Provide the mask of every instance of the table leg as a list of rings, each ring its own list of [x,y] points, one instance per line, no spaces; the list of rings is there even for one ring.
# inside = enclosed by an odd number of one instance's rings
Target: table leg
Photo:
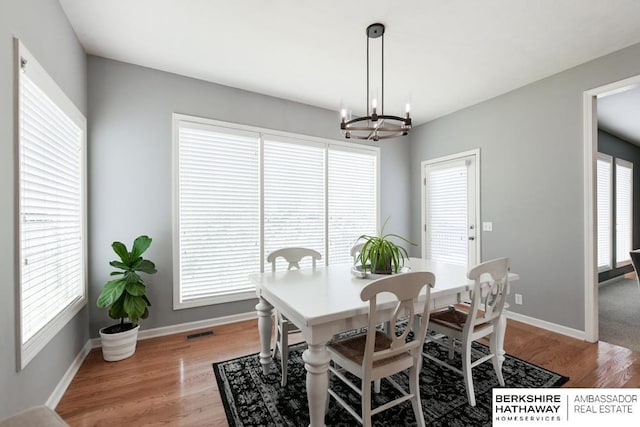
[[[324,426],[325,409],[329,383],[328,380],[328,369],[331,358],[326,348],[326,344],[310,344],[303,354],[303,359],[305,363],[306,375],[306,386],[308,398],[308,403],[310,419],[310,427]]]
[[[257,311],[258,321],[258,327],[261,345],[261,350],[259,356],[264,376],[268,374],[271,363],[272,365],[271,348],[272,322],[273,306],[268,302],[260,297],[258,304],[255,307]]]

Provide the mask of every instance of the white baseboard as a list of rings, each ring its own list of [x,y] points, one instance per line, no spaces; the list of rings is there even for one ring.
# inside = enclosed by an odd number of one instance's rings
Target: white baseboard
[[[542,320],[517,313],[508,311],[506,313],[508,319],[512,319],[518,321],[534,326],[564,335],[581,340],[586,340],[585,332],[553,323]]]
[[[173,334],[186,332],[198,329],[213,327],[231,323],[249,320],[256,319],[257,315],[255,311],[249,312],[191,322],[149,329],[143,329],[138,332],[138,340],[141,340],[169,335]],[[91,348],[100,348],[101,344],[100,337],[91,339]]]
[[[86,357],[89,353],[92,347],[91,340],[88,340],[73,361],[45,403],[45,405],[52,409],[55,409]]]
[[[625,279],[625,275],[621,275],[612,278],[605,281],[601,282],[598,283],[598,287],[606,286],[612,284],[614,284]]]

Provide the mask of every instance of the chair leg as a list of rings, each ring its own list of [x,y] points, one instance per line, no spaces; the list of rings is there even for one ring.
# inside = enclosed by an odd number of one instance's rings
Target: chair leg
[[[328,382],[328,387],[326,399],[325,408],[325,415],[327,415],[329,411],[330,402],[331,396],[329,392],[329,390],[331,387],[331,382],[332,374],[331,370],[327,370]]]
[[[381,379],[376,379],[378,380],[374,380],[374,393],[379,394],[381,391]]]
[[[449,336],[448,338],[449,346],[449,360],[453,360],[454,358],[455,340],[453,337]]]
[[[281,327],[278,320],[278,316],[276,314],[275,318],[275,322],[274,320],[275,327],[274,342],[272,348],[272,358],[275,359],[277,355],[279,343],[281,332]]]
[[[500,362],[499,361],[499,357],[497,345],[497,341],[495,335],[490,335],[490,350],[493,355],[491,359],[498,381],[500,386],[504,387],[505,383],[502,371]]]
[[[281,337],[280,341],[281,343],[280,347],[281,359],[281,370],[282,374],[281,383],[282,387],[285,387],[287,383],[288,363],[288,323],[284,322],[282,324]]]
[[[425,427],[424,417],[421,403],[419,383],[420,363],[417,367],[415,363],[409,370],[409,385],[410,393],[413,394],[413,398],[411,400],[416,421],[419,427]],[[422,357],[421,355],[418,357]]]
[[[363,422],[363,427],[372,427],[371,416],[371,388],[371,381],[365,381],[363,378],[362,385],[362,389],[361,404],[362,410],[361,414]]]
[[[473,383],[473,380],[471,364],[471,342],[472,341],[468,340],[462,343],[462,369],[467,393],[470,406],[476,406]]]

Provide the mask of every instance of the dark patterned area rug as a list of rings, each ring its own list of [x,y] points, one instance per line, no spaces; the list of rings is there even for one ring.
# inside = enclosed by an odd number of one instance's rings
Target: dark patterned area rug
[[[306,374],[302,358],[304,344],[290,346],[288,384],[284,388],[280,386],[280,369],[278,363],[274,363],[269,374],[264,377],[257,353],[213,365],[216,378],[230,426],[307,426],[309,422],[306,389]],[[476,407],[469,407],[462,376],[424,358],[420,381],[420,390],[426,425],[448,427],[491,426],[492,388],[499,386],[490,360],[473,369],[474,386],[477,403]],[[503,370],[506,386],[512,388],[529,388],[558,387],[567,382],[568,378],[506,354]],[[385,426],[416,425],[410,401],[373,416],[374,426]],[[359,423],[332,399],[325,421],[328,426],[353,426]],[[383,379],[381,394],[374,394],[373,408],[393,398],[399,393]],[[443,360],[447,357],[446,350],[433,343],[425,343],[425,350]],[[341,389],[343,397],[359,410],[359,396],[345,386]],[[473,351],[477,357],[488,352],[487,346],[475,343]],[[406,376],[400,373],[393,378],[404,387],[407,383]],[[338,384],[343,385],[341,381],[334,379]]]

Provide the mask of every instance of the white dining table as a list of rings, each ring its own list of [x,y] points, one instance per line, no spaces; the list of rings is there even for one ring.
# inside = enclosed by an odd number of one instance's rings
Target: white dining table
[[[360,299],[360,292],[365,285],[371,282],[371,278],[359,278],[352,274],[352,264],[335,264],[313,270],[309,269],[259,273],[250,275],[251,281],[255,283],[259,302],[256,306],[261,347],[259,356],[264,375],[268,374],[272,361],[271,353],[272,317],[275,308],[299,328],[308,346],[303,355],[306,372],[306,385],[311,427],[323,426],[328,386],[328,370],[330,358],[326,345],[338,333],[367,326],[368,304]],[[404,264],[411,271],[429,271],[435,274],[436,282],[431,292],[432,307],[439,307],[458,302],[462,294],[469,291],[474,283],[467,278],[467,267],[418,258],[410,258]],[[503,313],[498,326],[498,348],[500,367],[504,359],[503,346],[506,318]],[[379,298],[378,307],[391,304],[393,296],[382,294]],[[518,275],[510,272],[509,281],[518,279]]]

